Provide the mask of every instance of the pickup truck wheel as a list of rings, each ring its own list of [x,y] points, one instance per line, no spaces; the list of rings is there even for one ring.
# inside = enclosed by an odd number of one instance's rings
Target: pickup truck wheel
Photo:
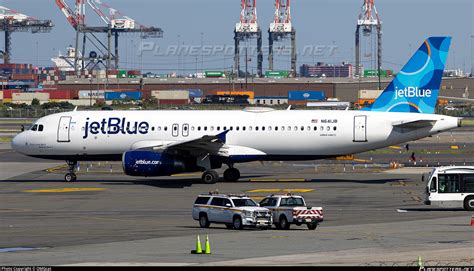
[[[290,224],[289,224],[287,219],[286,216],[282,215],[279,220],[279,228],[283,230],[288,230],[290,228]]]
[[[208,228],[210,225],[210,223],[208,219],[206,214],[201,214],[199,218],[199,223],[201,228]]]
[[[241,230],[243,227],[242,221],[241,217],[237,216],[235,218],[234,216],[233,223],[233,228],[236,230]]]
[[[474,211],[474,196],[469,196],[465,198],[464,203],[464,209],[468,211]]]
[[[314,230],[316,229],[318,224],[315,222],[311,223],[308,223],[307,226],[309,230]]]

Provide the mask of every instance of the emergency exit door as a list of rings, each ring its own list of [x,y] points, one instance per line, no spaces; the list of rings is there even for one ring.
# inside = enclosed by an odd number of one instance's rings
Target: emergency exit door
[[[70,127],[71,117],[61,117],[59,122],[57,136],[57,141],[60,142],[70,142]]]
[[[367,142],[367,116],[355,116],[354,119],[354,137],[353,141],[356,142]]]

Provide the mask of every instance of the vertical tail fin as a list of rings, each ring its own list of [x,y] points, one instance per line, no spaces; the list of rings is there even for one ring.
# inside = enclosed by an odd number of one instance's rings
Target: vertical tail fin
[[[426,40],[392,81],[371,106],[362,108],[361,110],[368,111],[391,112],[414,112],[432,114],[435,110],[442,78],[451,41],[451,37],[431,37]]]

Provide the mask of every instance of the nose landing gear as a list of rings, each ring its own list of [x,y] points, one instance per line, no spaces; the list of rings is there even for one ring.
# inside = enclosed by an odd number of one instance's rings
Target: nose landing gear
[[[66,161],[68,165],[68,172],[69,173],[65,174],[64,180],[67,182],[73,182],[77,180],[77,177],[74,171],[77,166],[77,161]]]

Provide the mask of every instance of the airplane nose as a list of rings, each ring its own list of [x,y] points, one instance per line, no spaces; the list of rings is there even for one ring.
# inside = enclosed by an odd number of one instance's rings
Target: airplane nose
[[[23,141],[24,135],[21,133],[17,135],[12,139],[11,144],[12,149],[19,152],[21,148],[24,144],[24,139]]]

